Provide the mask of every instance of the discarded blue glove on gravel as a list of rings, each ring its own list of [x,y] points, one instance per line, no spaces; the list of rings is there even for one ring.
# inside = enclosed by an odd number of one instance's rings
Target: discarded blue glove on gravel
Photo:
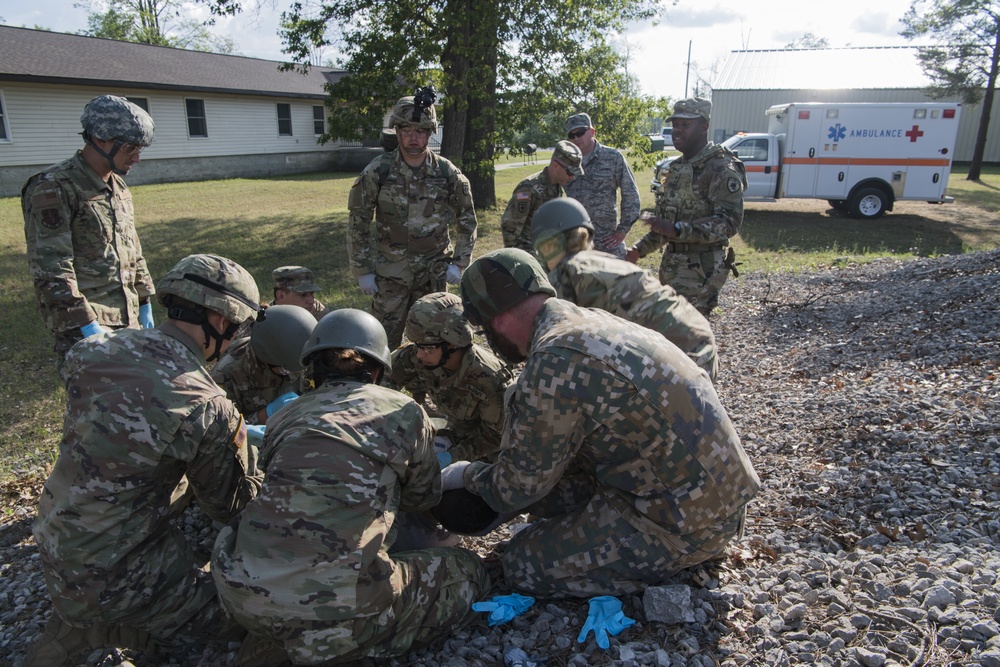
[[[266,427],[265,425],[250,425],[246,425],[247,433],[247,439],[249,443],[259,448],[263,441]]]
[[[534,604],[535,598],[514,593],[509,595],[494,596],[491,601],[472,603],[472,611],[483,612],[490,612],[489,625],[492,627],[511,620],[529,609]]]
[[[268,417],[270,417],[281,408],[288,403],[292,402],[300,396],[294,392],[288,392],[279,396],[269,403],[266,408],[266,413]]]
[[[622,610],[622,603],[616,598],[612,596],[598,596],[590,599],[588,617],[582,630],[578,637],[578,642],[583,643],[592,629],[594,631],[596,642],[601,649],[608,649],[610,645],[609,636],[616,636],[625,629],[635,624],[635,620],[625,616]]]

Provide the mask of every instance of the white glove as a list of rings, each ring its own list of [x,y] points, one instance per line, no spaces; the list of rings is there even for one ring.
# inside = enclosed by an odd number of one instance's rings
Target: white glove
[[[358,285],[363,294],[370,296],[374,296],[378,291],[376,280],[376,274],[372,273],[365,274],[358,277]]]
[[[470,465],[470,461],[459,461],[447,465],[441,472],[441,478],[442,492],[447,491],[461,489],[465,488],[464,473],[467,467]]]
[[[462,274],[462,268],[455,264],[449,264],[446,273],[446,282],[453,285],[460,282]]]

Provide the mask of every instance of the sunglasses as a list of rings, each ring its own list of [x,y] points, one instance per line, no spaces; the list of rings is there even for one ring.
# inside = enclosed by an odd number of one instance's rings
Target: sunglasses
[[[590,128],[582,128],[569,133],[568,134],[568,138],[572,140],[580,137],[584,135]]]
[[[129,157],[133,157],[140,154],[146,146],[116,141],[119,148],[119,151]]]

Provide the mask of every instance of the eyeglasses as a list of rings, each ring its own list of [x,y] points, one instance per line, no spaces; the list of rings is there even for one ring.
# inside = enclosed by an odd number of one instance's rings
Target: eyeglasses
[[[146,146],[116,141],[119,152],[124,154],[129,157],[133,157],[140,154]]]
[[[569,133],[568,134],[568,138],[572,140],[577,139],[584,135],[590,128],[582,128]]]
[[[439,349],[443,348],[443,343],[434,343],[432,344],[415,344],[417,351],[430,352]]]
[[[397,130],[397,134],[400,134],[404,136],[430,136],[430,131],[425,128],[402,127]]]

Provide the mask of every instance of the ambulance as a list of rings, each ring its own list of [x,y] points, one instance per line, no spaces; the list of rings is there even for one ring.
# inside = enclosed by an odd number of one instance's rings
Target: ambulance
[[[771,201],[784,198],[809,198],[826,199],[832,207],[858,218],[874,219],[893,209],[895,201],[914,200],[941,203],[954,201],[946,194],[962,105],[955,103],[790,103],[773,106],[767,110],[768,133],[736,134],[722,143],[738,156],[746,167],[748,183],[745,201]]]

